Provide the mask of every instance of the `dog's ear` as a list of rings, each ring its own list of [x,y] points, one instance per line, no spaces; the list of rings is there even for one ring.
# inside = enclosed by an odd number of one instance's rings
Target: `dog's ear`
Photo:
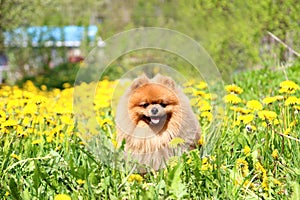
[[[174,81],[169,77],[163,76],[160,74],[158,74],[152,79],[156,82],[168,87],[172,89],[175,89],[176,85]]]
[[[131,85],[131,89],[134,90],[146,84],[147,82],[148,84],[150,80],[149,79],[145,74],[143,74],[137,78],[133,81]]]

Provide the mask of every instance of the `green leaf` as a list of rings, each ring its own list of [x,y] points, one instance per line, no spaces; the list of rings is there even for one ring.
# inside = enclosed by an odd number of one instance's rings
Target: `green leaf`
[[[293,193],[291,197],[291,200],[299,200],[300,198],[300,184],[295,182],[292,183],[293,189]]]
[[[178,164],[173,168],[169,174],[169,191],[170,191],[172,195],[171,198],[173,197],[176,199],[182,199],[187,193],[187,191],[185,185],[183,184],[180,176],[181,176],[183,169],[183,164],[181,163]]]
[[[19,191],[17,184],[14,179],[15,178],[10,178],[9,185],[10,190],[11,194],[15,199],[20,200],[21,200],[20,194]]]
[[[26,188],[23,193],[22,196],[23,200],[31,200],[32,198],[32,197],[29,191],[28,192],[28,188]]]
[[[33,177],[33,186],[36,191],[36,193],[38,193],[38,189],[41,183],[40,173],[39,171],[39,167],[37,163],[35,161],[35,167]]]

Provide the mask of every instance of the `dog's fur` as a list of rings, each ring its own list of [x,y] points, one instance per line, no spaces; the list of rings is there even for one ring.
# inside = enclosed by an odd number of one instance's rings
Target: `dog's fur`
[[[166,161],[172,156],[179,156],[184,152],[194,148],[200,137],[201,133],[198,120],[194,114],[190,105],[189,100],[180,88],[176,86],[175,82],[170,78],[158,74],[153,79],[149,79],[147,76],[143,75],[134,80],[132,84],[121,98],[118,105],[116,113],[117,135],[117,140],[119,147],[125,139],[125,153],[139,163],[147,165],[151,167],[155,170],[165,167]],[[182,138],[185,142],[179,145],[175,148],[170,147],[169,142],[176,137]]]

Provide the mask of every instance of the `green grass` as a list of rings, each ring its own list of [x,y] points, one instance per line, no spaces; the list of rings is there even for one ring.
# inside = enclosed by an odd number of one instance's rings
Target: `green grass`
[[[236,74],[233,81],[244,90],[242,94],[238,95],[243,101],[237,105],[228,105],[225,111],[224,123],[221,129],[220,137],[215,142],[214,148],[209,156],[202,158],[199,150],[194,150],[172,161],[167,168],[155,173],[147,173],[141,181],[139,176],[133,176],[129,173],[105,166],[94,154],[89,151],[78,136],[78,126],[61,122],[63,114],[58,113],[39,118],[35,114],[30,115],[29,124],[25,125],[25,115],[21,118],[16,118],[17,124],[4,125],[4,121],[12,119],[16,116],[22,116],[17,113],[13,113],[8,105],[10,96],[1,93],[1,99],[6,116],[2,120],[0,131],[0,193],[1,199],[54,199],[55,194],[67,194],[73,199],[296,199],[300,199],[300,147],[299,143],[300,133],[300,117],[292,106],[284,106],[284,100],[276,102],[271,105],[264,105],[264,109],[272,110],[277,113],[278,124],[271,120],[267,122],[259,117],[257,112],[253,112],[255,117],[250,123],[256,130],[248,132],[243,121],[238,125],[233,124],[240,114],[231,110],[231,106],[246,108],[246,103],[250,100],[257,100],[261,102],[266,96],[285,95],[279,93],[280,83],[286,79],[282,71],[276,71],[260,70]],[[300,66],[295,66],[286,70],[288,78],[299,84]],[[108,123],[98,131],[107,135],[112,135],[115,129],[114,123]],[[102,118],[112,122],[114,118],[106,108]],[[208,124],[206,118],[201,118],[205,137]],[[52,142],[47,142],[47,136],[54,130]],[[286,95],[300,98],[300,90],[293,94]],[[286,136],[280,135],[290,127],[290,132]],[[247,145],[251,149],[247,154],[247,150]],[[33,134],[28,130],[34,129]],[[274,154],[278,151],[278,157]],[[291,125],[294,121],[296,125]]]

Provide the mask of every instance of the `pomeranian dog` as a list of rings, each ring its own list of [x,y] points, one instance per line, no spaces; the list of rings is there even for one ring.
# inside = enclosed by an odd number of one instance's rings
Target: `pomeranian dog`
[[[156,170],[164,167],[171,156],[180,156],[182,153],[195,148],[200,137],[201,132],[198,120],[193,112],[188,98],[172,79],[159,74],[150,80],[145,74],[134,80],[132,84],[121,98],[117,107],[116,115],[117,133],[117,140],[119,147],[124,143],[124,149],[126,158],[130,158],[139,164],[148,166]],[[175,138],[180,138],[185,142],[181,142],[175,147],[169,144]]]

